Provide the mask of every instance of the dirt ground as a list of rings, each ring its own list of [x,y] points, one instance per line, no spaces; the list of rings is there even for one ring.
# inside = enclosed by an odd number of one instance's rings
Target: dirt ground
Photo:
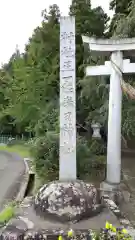
[[[135,157],[125,157],[127,158],[122,158],[122,172],[123,178],[122,182],[125,189],[123,189],[127,195],[126,197],[127,201],[121,203],[120,206],[121,211],[125,214],[125,215],[131,222],[134,226],[135,228]],[[129,194],[128,196],[127,192],[128,190]]]

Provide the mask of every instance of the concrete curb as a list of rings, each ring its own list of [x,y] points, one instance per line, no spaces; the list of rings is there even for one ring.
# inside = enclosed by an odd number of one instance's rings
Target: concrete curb
[[[30,176],[30,170],[27,162],[28,160],[28,158],[24,158],[25,170],[25,174],[24,179],[21,184],[20,189],[17,195],[15,200],[18,202],[24,201],[23,200],[23,199],[25,195],[25,194],[28,184]]]

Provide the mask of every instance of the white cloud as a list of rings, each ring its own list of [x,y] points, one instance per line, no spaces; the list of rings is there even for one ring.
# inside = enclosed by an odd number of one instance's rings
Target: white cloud
[[[67,15],[68,13],[68,8],[71,3],[71,0],[64,0],[66,1],[58,0],[51,0],[47,1],[48,3],[44,0],[0,0],[0,63],[3,62],[7,62],[10,56],[11,56],[15,49],[16,45],[18,45],[20,50],[23,51],[25,43],[27,42],[32,33],[34,28],[40,24],[41,20],[41,12],[44,8],[48,8],[48,6],[54,3],[54,2],[60,6],[60,9],[62,13],[62,15]],[[108,13],[109,0],[103,0],[102,2],[102,6]],[[93,0],[93,5],[94,7],[98,5],[100,5],[101,0]]]

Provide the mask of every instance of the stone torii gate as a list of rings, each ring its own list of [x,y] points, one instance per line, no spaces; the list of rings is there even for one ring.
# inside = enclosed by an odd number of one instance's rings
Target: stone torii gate
[[[90,66],[86,67],[86,76],[91,76],[110,75],[110,82],[109,105],[108,128],[107,158],[107,177],[106,182],[101,186],[106,190],[112,189],[120,184],[121,176],[121,119],[122,97],[121,83],[122,77],[122,73],[135,73],[135,63],[130,63],[130,59],[123,60],[123,54],[127,53],[131,55],[131,51],[135,50],[135,38],[131,39],[110,40],[104,40],[100,39],[98,40],[84,36],[83,37],[83,42],[89,45],[90,50],[99,54],[111,55],[111,61],[105,61],[105,65],[97,66]],[[122,71],[118,71],[119,68]],[[118,67],[116,70],[116,66]]]

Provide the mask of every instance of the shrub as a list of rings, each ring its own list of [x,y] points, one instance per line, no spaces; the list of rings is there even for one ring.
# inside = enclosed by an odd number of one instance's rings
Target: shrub
[[[91,141],[90,139],[89,146],[91,154],[96,155],[104,155],[106,151],[104,143],[102,139],[92,139]]]
[[[77,143],[77,168],[78,178],[82,179],[87,178],[93,175],[99,176],[101,172],[102,175],[102,173],[105,168],[106,156],[101,154],[103,154],[102,150],[101,153],[98,148],[98,155],[95,154],[96,152],[94,148],[95,144],[93,144],[92,146],[92,140],[91,142],[87,142],[86,140],[81,137],[79,137]],[[95,139],[94,142],[95,143]]]
[[[45,136],[39,137],[41,138],[36,138],[35,143],[32,148],[31,151],[31,152],[34,157],[34,166],[37,174],[43,181],[45,180],[49,180],[49,181],[53,180],[58,179],[59,165],[59,160],[58,162],[59,156],[59,139],[58,134],[57,134],[53,132],[46,132]]]

